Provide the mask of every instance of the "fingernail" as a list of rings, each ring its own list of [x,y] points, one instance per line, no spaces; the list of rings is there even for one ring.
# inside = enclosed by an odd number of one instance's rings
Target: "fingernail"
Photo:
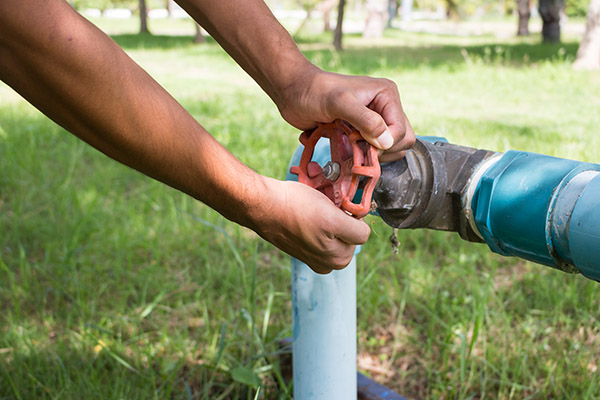
[[[377,138],[375,140],[383,150],[388,149],[394,144],[394,140],[393,137],[390,132],[389,129],[386,129],[383,134],[382,134]]]

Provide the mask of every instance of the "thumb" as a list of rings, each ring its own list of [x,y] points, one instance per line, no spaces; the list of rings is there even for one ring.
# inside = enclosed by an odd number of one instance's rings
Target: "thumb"
[[[339,111],[340,117],[350,123],[359,131],[366,141],[370,143],[374,146],[382,150],[386,150],[393,146],[394,139],[389,129],[382,116],[378,113],[361,104],[356,98],[354,101],[344,103]]]

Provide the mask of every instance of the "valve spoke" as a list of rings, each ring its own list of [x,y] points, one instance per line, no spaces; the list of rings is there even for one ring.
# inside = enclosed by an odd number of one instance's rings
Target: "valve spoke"
[[[362,218],[368,213],[371,207],[372,194],[381,172],[375,148],[365,141],[357,130],[349,124],[339,119],[331,123],[319,124],[315,130],[303,132],[300,137],[300,142],[305,146],[299,165],[290,167],[290,172],[297,175],[299,181],[320,191],[326,195],[338,206],[357,218]],[[316,144],[322,136],[328,138],[330,142],[331,161],[322,167],[312,160]],[[363,190],[360,203],[353,203],[354,196],[359,188],[359,183]]]

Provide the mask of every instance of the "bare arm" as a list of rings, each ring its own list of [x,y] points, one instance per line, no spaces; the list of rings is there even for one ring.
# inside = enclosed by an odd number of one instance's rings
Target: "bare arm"
[[[355,220],[333,206],[325,196],[300,184],[277,181],[257,174],[242,164],[201,127],[167,92],[136,64],[109,38],[77,13],[64,0],[1,0],[0,5],[0,78],[48,116],[71,132],[109,156],[182,191],[202,201],[230,219],[252,229],[283,250],[312,266],[317,272],[327,272],[335,268],[342,268],[349,262],[356,244],[366,242],[370,230],[364,222]]]
[[[277,105],[282,115],[289,123],[302,130],[314,128],[317,122],[330,122],[338,118],[349,121],[375,146],[388,151],[379,158],[384,162],[402,157],[403,151],[414,144],[415,136],[407,117],[404,113],[396,85],[389,80],[360,76],[349,76],[322,71],[310,63],[301,53],[286,30],[280,25],[262,0],[177,0],[200,24],[204,26],[230,55],[250,74]]]

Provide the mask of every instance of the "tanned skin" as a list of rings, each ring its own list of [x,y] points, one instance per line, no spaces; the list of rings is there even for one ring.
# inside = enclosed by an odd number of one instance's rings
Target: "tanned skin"
[[[0,5],[0,78],[51,119],[108,156],[145,174],[184,192],[208,205],[229,219],[251,229],[282,250],[306,263],[320,274],[343,268],[350,262],[356,245],[365,243],[371,233],[367,224],[346,214],[321,193],[300,183],[279,181],[256,173],[243,164],[220,144],[164,89],[126,54],[114,41],[79,14],[65,0],[1,0]],[[289,35],[273,16],[262,0],[180,0],[179,4],[207,30],[272,99],[287,122],[302,130],[313,128],[317,122],[330,122],[338,118],[347,120],[357,128],[367,140],[380,149],[380,161],[388,161],[401,158],[404,150],[414,145],[414,133],[403,111],[396,85],[389,80],[328,73],[312,65],[301,53]]]

